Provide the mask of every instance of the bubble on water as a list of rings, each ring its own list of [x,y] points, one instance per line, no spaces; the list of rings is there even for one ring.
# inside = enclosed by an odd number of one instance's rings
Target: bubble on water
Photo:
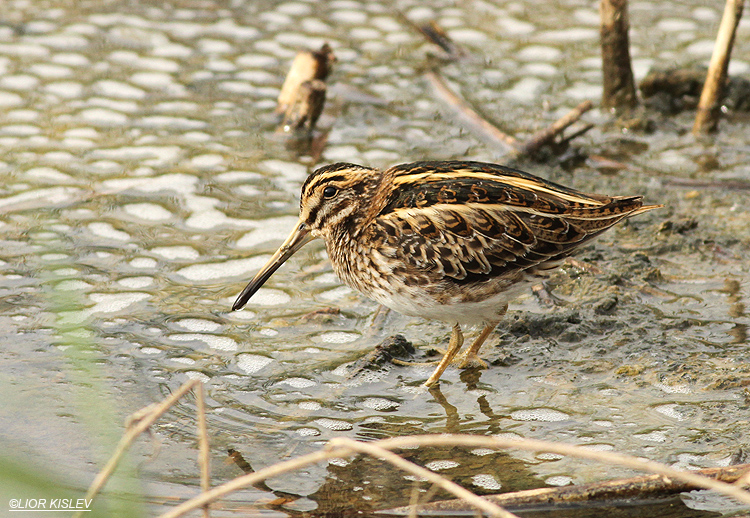
[[[379,411],[392,410],[399,407],[400,405],[399,403],[383,398],[374,397],[370,397],[365,399],[362,403],[364,407]]]
[[[659,389],[667,393],[673,394],[674,393],[684,394],[688,394],[692,392],[692,391],[688,385],[678,385],[680,384],[673,385],[669,385],[662,383],[655,383],[654,386]]]
[[[169,335],[168,338],[177,341],[201,341],[213,349],[225,351],[236,351],[238,348],[238,344],[234,339],[227,337],[208,334],[192,333],[187,334],[177,334]]]
[[[188,246],[170,246],[166,247],[157,247],[150,250],[150,252],[154,254],[169,260],[194,260],[199,258],[200,256],[199,252],[193,248]]]
[[[573,478],[566,476],[554,476],[546,479],[545,483],[551,486],[555,486],[557,487],[571,485],[573,482]]]
[[[170,361],[187,365],[192,365],[196,363],[197,362],[193,359],[185,357],[172,357],[174,358],[170,358]]]
[[[4,91],[0,91],[0,106],[2,107],[17,106],[23,104],[23,98],[17,94]]]
[[[678,404],[664,404],[666,405],[661,405],[654,408],[655,411],[678,421],[684,421],[686,418],[684,414],[678,410]]]
[[[329,332],[331,333],[326,333],[319,336],[318,340],[324,343],[339,344],[348,343],[356,341],[359,337],[359,335],[355,333],[339,332]]]
[[[222,327],[219,323],[210,320],[194,318],[183,318],[175,322],[175,324],[190,331],[199,332],[214,332],[218,330]]]
[[[25,176],[35,180],[58,184],[73,183],[74,179],[69,175],[63,173],[56,169],[49,167],[36,167],[26,171]]]
[[[128,99],[142,99],[146,96],[146,92],[141,89],[120,81],[112,80],[101,80],[94,83],[93,88],[96,93],[102,95],[109,97]]]
[[[471,449],[471,453],[478,456],[483,456],[495,453],[497,451],[489,448],[477,448],[472,450]]]
[[[92,285],[84,281],[71,279],[59,282],[55,286],[55,290],[64,291],[84,291],[92,288]]]
[[[139,257],[132,259],[128,264],[134,268],[141,269],[152,269],[156,267],[158,263],[154,259],[146,257]]]
[[[599,451],[612,451],[614,450],[614,446],[610,444],[600,443],[602,444],[591,444],[581,445],[581,448],[590,450]]]
[[[26,137],[34,135],[41,133],[41,129],[37,126],[26,124],[16,124],[12,125],[7,125],[0,128],[0,135],[9,135],[21,137]]]
[[[316,411],[322,408],[322,406],[319,402],[315,401],[303,401],[298,403],[299,408],[304,410],[311,411]]]
[[[265,356],[250,354],[240,354],[237,358],[237,366],[247,374],[252,374],[260,370],[267,365],[273,362],[273,359]]]
[[[475,486],[480,487],[486,490],[491,490],[495,491],[502,488],[502,484],[496,480],[494,476],[490,474],[477,474],[471,477],[472,482]]]
[[[301,428],[297,430],[296,429],[296,433],[301,436],[306,437],[312,436],[316,436],[320,435],[320,434],[319,430],[312,428]]]
[[[123,210],[128,214],[147,221],[166,221],[173,217],[172,213],[160,205],[152,203],[136,203],[123,206]]]
[[[206,154],[200,155],[191,158],[190,163],[191,166],[202,170],[212,170],[220,166],[224,163],[224,158],[222,155],[214,154]]]
[[[12,90],[26,90],[35,88],[39,83],[39,79],[33,76],[24,74],[19,74],[17,75],[7,75],[1,78],[0,79],[0,87],[6,88]]]
[[[240,277],[248,276],[250,272],[256,271],[266,263],[268,258],[265,256],[258,256],[249,258],[232,260],[222,262],[191,265],[177,270],[177,274],[191,281],[203,281],[235,276]],[[272,295],[283,294],[287,299],[266,304],[271,305],[285,303],[291,300],[289,296],[277,290],[261,289],[253,298],[255,304],[259,299],[258,295],[263,291],[270,292],[274,292]],[[266,293],[266,298],[269,298],[272,294]]]
[[[460,466],[460,463],[450,460],[437,460],[426,463],[424,467],[432,471],[437,471],[454,468]]]
[[[184,373],[189,379],[194,380],[199,380],[204,383],[207,383],[211,378],[207,375],[204,373],[196,371],[187,371]]]
[[[651,442],[662,443],[667,441],[667,436],[664,432],[658,431],[653,431],[653,432],[638,434],[634,434],[633,437],[645,441]]]
[[[155,355],[160,354],[163,352],[161,349],[153,347],[145,346],[140,348],[140,352],[144,354],[151,355]]]
[[[335,466],[344,467],[350,464],[350,461],[347,460],[342,458],[333,458],[328,460],[328,463]]]
[[[276,385],[289,385],[294,388],[308,388],[316,385],[317,383],[315,381],[304,378],[293,377],[279,381]]]
[[[69,255],[65,254],[57,253],[47,253],[49,254],[45,254],[40,257],[42,260],[50,262],[64,260],[69,258]]]
[[[570,419],[569,415],[563,412],[555,410],[543,408],[539,408],[535,409],[528,409],[515,411],[510,414],[511,418],[518,421],[531,421],[554,422],[564,421]]]
[[[115,229],[111,224],[102,222],[89,223],[88,228],[91,233],[100,237],[120,241],[127,241],[132,237],[127,233],[123,231]]]
[[[87,123],[99,126],[121,126],[128,122],[128,116],[118,111],[102,108],[89,108],[81,111],[78,115],[79,118]]]
[[[221,182],[225,182],[229,183],[254,181],[259,179],[262,177],[258,173],[247,171],[230,171],[213,176],[213,180]]]
[[[294,228],[298,221],[298,217],[287,216],[282,217],[264,219],[257,221],[259,228],[255,229],[241,237],[235,245],[240,248],[252,248],[262,243],[285,239]]]
[[[320,426],[328,429],[334,431],[345,431],[353,429],[353,425],[348,422],[340,420],[327,418],[320,418],[322,419],[317,419],[313,422]]]
[[[563,458],[564,458],[564,456],[559,454],[554,453],[544,452],[545,453],[540,453],[534,456],[538,459],[540,460],[549,461],[559,460]]]
[[[291,301],[291,297],[283,291],[274,289],[262,288],[253,296],[253,305],[268,306],[275,306],[289,303]]]
[[[92,313],[115,313],[127,308],[132,305],[144,300],[151,298],[151,294],[139,292],[131,292],[127,293],[118,293],[114,294],[92,293],[88,297],[97,304],[89,310]]]
[[[318,298],[324,301],[328,302],[332,302],[337,301],[353,293],[353,290],[347,286],[340,286],[333,289],[318,294]]]
[[[687,54],[691,54],[695,56],[702,56],[709,57],[713,54],[714,43],[715,43],[713,39],[702,39],[694,42],[687,46],[685,50]]]
[[[153,277],[141,276],[136,277],[129,277],[123,278],[117,281],[118,284],[126,288],[135,289],[142,289],[153,285],[154,281]]]

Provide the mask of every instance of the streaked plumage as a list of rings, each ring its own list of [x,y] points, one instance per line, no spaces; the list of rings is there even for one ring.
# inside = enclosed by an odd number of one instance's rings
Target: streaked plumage
[[[290,236],[239,296],[232,309],[241,308],[282,263],[312,238],[323,238],[334,270],[343,282],[399,313],[455,323],[449,347],[434,374],[424,384],[433,385],[463,344],[460,324],[484,324],[485,328],[463,358],[463,366],[471,362],[486,338],[505,313],[508,303],[579,247],[623,219],[659,207],[642,205],[642,196],[609,196],[583,193],[523,172],[495,164],[463,161],[439,161],[397,165],[385,171],[344,163],[325,166],[312,173],[301,188],[300,219]]]

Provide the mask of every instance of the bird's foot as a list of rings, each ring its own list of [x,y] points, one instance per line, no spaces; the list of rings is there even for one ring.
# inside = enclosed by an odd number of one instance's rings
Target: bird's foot
[[[462,369],[473,368],[487,369],[489,365],[486,361],[482,359],[475,353],[468,352],[455,359],[454,362],[458,368]]]

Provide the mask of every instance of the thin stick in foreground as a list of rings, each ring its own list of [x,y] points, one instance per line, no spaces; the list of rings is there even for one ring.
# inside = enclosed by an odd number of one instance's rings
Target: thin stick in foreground
[[[744,0],[727,0],[722,18],[704,86],[701,95],[692,132],[696,135],[716,130],[720,113],[720,104],[726,82],[730,56],[736,32],[743,10]]]
[[[198,439],[199,449],[199,458],[198,462],[200,471],[201,489],[204,492],[210,490],[210,452],[207,428],[205,397],[205,388],[201,382],[196,393]],[[210,513],[209,508],[209,504],[206,504],[203,509],[204,518],[209,518]]]
[[[189,380],[168,397],[159,403],[150,405],[136,412],[128,418],[125,431],[112,456],[104,467],[96,476],[92,482],[84,498],[88,500],[93,499],[105,485],[126,452],[138,436],[149,428],[162,415],[183,396],[201,382],[197,380]],[[83,515],[83,511],[78,511],[73,518],[79,518]]]

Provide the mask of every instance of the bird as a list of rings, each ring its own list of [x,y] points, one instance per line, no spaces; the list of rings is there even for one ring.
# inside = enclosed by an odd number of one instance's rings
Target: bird
[[[422,385],[428,388],[437,384],[447,367],[455,360],[460,368],[486,364],[478,357],[479,349],[507,312],[508,304],[527,288],[543,280],[575,250],[624,219],[661,207],[643,204],[642,196],[612,196],[584,193],[522,171],[494,163],[456,160],[452,161],[421,161],[393,166],[384,170],[348,163],[336,163],[318,168],[307,177],[301,188],[299,220],[286,240],[241,292],[231,308],[238,311],[286,260],[311,240],[322,237],[334,272],[345,284],[396,312],[454,324],[448,346],[431,376]],[[461,357],[455,359],[464,342],[461,325],[482,325],[482,330]]]

